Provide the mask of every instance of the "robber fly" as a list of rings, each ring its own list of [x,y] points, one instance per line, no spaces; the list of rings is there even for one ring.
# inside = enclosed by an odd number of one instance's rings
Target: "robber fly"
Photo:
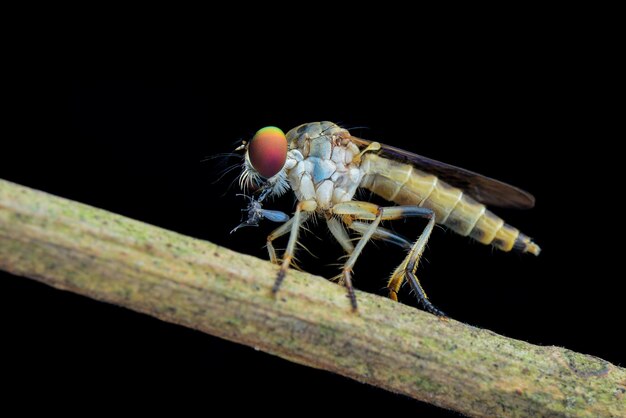
[[[534,197],[526,192],[499,181],[391,146],[358,138],[334,123],[325,121],[302,124],[285,134],[277,127],[267,127],[258,131],[251,141],[239,148],[246,151],[239,185],[245,190],[251,186],[259,190],[259,199],[251,198],[248,208],[248,218],[242,225],[257,225],[260,220],[266,217],[274,221],[287,221],[266,237],[270,261],[281,265],[272,292],[278,291],[292,261],[300,228],[311,217],[323,218],[332,234],[349,256],[341,271],[340,281],[346,286],[353,311],[358,308],[352,282],[352,269],[369,239],[380,239],[406,248],[409,254],[394,271],[387,285],[389,297],[395,300],[403,281],[408,281],[422,306],[429,312],[441,316],[446,315],[430,302],[415,274],[422,253],[436,223],[444,225],[459,234],[504,251],[515,251],[539,255],[541,249],[531,239],[488,210],[486,205],[510,208],[526,209],[534,207]],[[428,221],[420,237],[412,244],[396,233],[379,225],[382,221],[407,218],[422,217]],[[293,218],[279,212],[262,210],[262,202],[268,196],[280,196],[291,188],[298,200]],[[399,205],[382,207],[369,202],[353,200],[358,188],[363,188]],[[287,234],[290,240],[280,262],[273,245],[274,240]],[[360,237],[355,247],[347,230],[355,231]]]

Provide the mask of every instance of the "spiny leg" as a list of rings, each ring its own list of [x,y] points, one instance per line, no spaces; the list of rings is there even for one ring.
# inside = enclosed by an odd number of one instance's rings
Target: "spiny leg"
[[[430,302],[419,281],[413,272],[407,269],[405,273],[408,278],[409,283],[417,295],[418,299],[427,311],[437,316],[441,317],[445,317],[447,316],[444,312],[437,308]]]
[[[362,231],[362,235],[356,247],[345,264],[342,270],[342,276],[348,292],[353,309],[356,310],[357,306],[356,298],[352,284],[351,275],[352,269],[356,261],[366,244],[370,239],[378,237],[385,238],[392,242],[401,245],[405,240],[390,231],[378,226],[382,220],[388,220],[397,219],[408,216],[420,216],[422,208],[397,206],[391,207],[382,207],[368,202],[354,201],[336,204],[332,209],[333,213],[343,216],[344,221],[353,229]],[[367,220],[371,220],[371,224],[356,223],[355,219]]]
[[[365,232],[361,237],[357,245],[344,265],[342,272],[343,282],[347,289],[353,311],[356,311],[358,307],[354,290],[351,278],[352,269],[355,263],[366,244],[372,236],[382,219],[383,213],[383,209],[375,205],[368,202],[358,202],[354,201],[337,204],[333,208],[333,213],[346,216],[353,218],[364,219],[374,219]]]
[[[292,217],[286,222],[277,228],[268,235],[267,239],[266,246],[268,250],[270,261],[274,264],[279,264],[275,249],[273,245],[273,241],[282,236],[290,232],[292,228],[292,224],[295,222],[295,217]],[[300,224],[303,224],[310,217],[311,213],[309,212],[305,212],[301,214]]]
[[[327,225],[333,236],[343,248],[345,252],[348,256],[354,252],[354,246],[350,237],[343,225],[343,224],[338,218],[331,215],[327,215]],[[330,279],[332,280],[336,280],[339,285],[344,285],[344,279],[342,273]]]
[[[399,246],[407,251],[412,248],[413,244],[404,237],[396,233],[395,232],[379,226],[373,234],[372,239],[378,239]],[[397,294],[403,280],[396,280],[387,284],[387,288],[389,291],[389,296],[392,300],[397,301]],[[354,221],[348,227],[362,234],[369,228],[369,224],[364,222]],[[397,279],[401,279],[403,276],[397,276]]]
[[[398,301],[398,294],[404,280],[404,275],[400,273],[406,270],[406,258],[401,265],[397,267],[389,281],[387,285],[387,289],[389,292],[388,297],[395,301]]]
[[[428,222],[421,235],[416,241],[405,259],[395,270],[388,284],[389,296],[392,300],[397,300],[397,294],[405,278],[407,278],[419,301],[426,310],[438,316],[446,316],[444,312],[435,307],[429,300],[427,296],[415,274],[418,264],[435,224],[435,217],[434,212],[430,209],[417,206],[399,206],[399,208],[403,208],[414,213],[414,216],[420,216],[428,218]],[[419,208],[418,212],[409,208]]]
[[[409,251],[412,247],[412,243],[410,242],[404,237],[388,229],[379,226],[372,235],[372,239],[381,240],[399,246],[404,249]],[[365,222],[353,221],[349,226],[349,228],[361,234],[361,235],[365,233],[368,228],[369,228],[370,224]]]
[[[427,311],[439,316],[446,316],[443,312],[437,308],[429,301],[427,296],[415,274],[419,261],[434,227],[435,223],[435,217],[434,212],[430,209],[417,206],[394,206],[396,207],[384,208],[383,220],[390,219],[397,219],[414,216],[428,218],[428,223],[423,232],[414,244],[412,245],[409,253],[405,259],[395,270],[387,286],[390,298],[397,301],[397,294],[406,276],[408,276],[410,285],[415,292],[419,302],[424,306]],[[380,238],[399,245],[403,245],[407,241],[390,231],[378,227],[372,238]],[[365,227],[361,223],[353,222],[349,227],[358,231],[363,231]]]
[[[388,229],[378,226],[375,230],[371,237],[371,239],[384,241],[398,246],[406,250],[410,250],[412,247],[412,243],[402,236]],[[370,227],[369,223],[357,221],[351,221],[348,226],[351,229],[357,232],[361,235],[365,234]],[[351,250],[348,254],[352,252]]]
[[[354,250],[354,246],[350,238],[341,221],[335,217],[331,217],[327,218],[327,225],[329,229],[334,237],[339,243],[347,254],[351,254]]]
[[[282,263],[272,290],[273,295],[277,293],[283,281],[293,258],[299,230],[302,224],[303,217],[308,217],[310,213],[315,211],[317,207],[317,203],[311,199],[307,201],[302,201],[297,204],[295,213],[292,219],[293,221],[291,225],[290,237],[288,243],[287,248],[284,254]]]

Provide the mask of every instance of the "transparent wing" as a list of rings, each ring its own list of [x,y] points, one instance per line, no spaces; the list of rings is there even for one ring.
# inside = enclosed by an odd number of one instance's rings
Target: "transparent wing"
[[[284,222],[288,221],[290,217],[286,214],[282,212],[274,210],[269,210],[261,209],[260,211],[263,217],[273,222]]]
[[[505,208],[528,209],[534,207],[535,199],[531,194],[514,186],[505,183],[468,170],[435,160],[389,145],[381,144],[380,154],[389,158],[408,163],[428,173],[433,174],[453,186],[461,189],[483,204]],[[365,147],[373,142],[351,136],[352,141],[361,147]]]

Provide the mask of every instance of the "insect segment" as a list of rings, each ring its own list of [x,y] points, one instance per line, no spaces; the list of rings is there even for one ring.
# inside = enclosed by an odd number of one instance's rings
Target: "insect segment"
[[[366,154],[361,167],[364,174],[361,186],[379,195],[387,200],[400,204],[416,204],[433,210],[437,223],[444,225],[463,236],[469,236],[484,244],[490,244],[503,251],[509,251],[513,249],[538,255],[541,249],[517,229],[507,224],[500,218],[487,209],[485,205],[477,201],[459,188],[453,187],[436,176],[415,168],[412,164],[396,161],[373,154]]]
[[[258,226],[262,219],[267,219],[273,222],[285,222],[289,220],[289,216],[283,212],[272,210],[267,210],[262,208],[262,201],[265,196],[261,195],[258,200],[246,195],[239,195],[243,196],[249,200],[247,208],[242,210],[243,212],[247,212],[248,218],[233,229],[230,233],[232,234],[242,227],[251,226]]]
[[[298,200],[294,216],[270,234],[267,239],[267,246],[271,262],[281,265],[273,290],[278,291],[293,258],[300,227],[313,215],[326,219],[328,228],[349,256],[342,269],[341,281],[346,286],[353,310],[358,308],[352,284],[352,268],[369,239],[380,239],[409,249],[408,255],[392,274],[387,286],[391,298],[397,301],[397,294],[403,282],[408,281],[419,301],[429,312],[444,316],[428,299],[415,274],[421,256],[435,223],[444,225],[460,234],[505,251],[513,250],[539,255],[540,249],[531,239],[487,209],[486,205],[520,208],[531,208],[534,204],[534,197],[522,190],[490,178],[390,146],[354,137],[348,131],[331,122],[315,122],[301,125],[289,131],[286,136],[278,128],[270,127],[259,130],[247,148],[240,183],[244,191],[247,186],[261,186],[262,191],[258,200],[251,199],[248,207],[249,219],[241,225],[256,225],[263,217],[282,222],[287,218],[282,213],[262,209],[260,202],[267,196],[280,196],[291,187]],[[381,221],[407,217],[422,217],[428,220],[427,226],[413,245],[397,234],[380,226]],[[359,186],[369,190],[400,206],[381,207],[372,203],[352,200]],[[280,263],[273,245],[273,240],[289,233],[288,245]],[[347,229],[354,231],[360,235],[357,245],[353,244]]]

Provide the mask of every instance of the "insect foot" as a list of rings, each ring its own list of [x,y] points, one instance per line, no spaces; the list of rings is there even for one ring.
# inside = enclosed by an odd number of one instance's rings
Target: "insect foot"
[[[280,288],[286,276],[287,271],[288,267],[287,266],[286,268],[284,263],[283,263],[276,277],[276,278],[275,282],[272,288],[272,295],[276,295]],[[287,265],[288,266],[288,262]]]
[[[352,283],[351,274],[351,268],[344,268],[343,273],[343,282],[346,287],[348,293],[347,295],[350,301],[353,312],[357,312],[358,308],[356,296]]]

